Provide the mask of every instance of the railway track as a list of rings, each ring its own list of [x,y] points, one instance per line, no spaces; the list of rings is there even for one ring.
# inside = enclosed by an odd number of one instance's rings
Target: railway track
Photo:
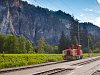
[[[85,61],[77,63],[70,65],[73,66],[78,65],[79,66],[91,63],[95,61],[96,61],[100,60],[100,56],[99,58],[92,59]]]
[[[69,72],[73,70],[74,69],[66,68],[68,69],[62,68],[56,68],[58,69],[54,69],[42,72],[33,74],[31,75],[53,75],[63,72]]]
[[[46,63],[37,65],[33,65],[20,67],[13,68],[3,69],[0,70],[0,74],[3,73],[11,72],[21,70],[27,69],[40,67],[45,66],[57,64],[67,62],[69,61],[63,60],[65,61],[60,61],[56,62]]]
[[[93,74],[90,75],[100,75],[100,69],[96,70]]]
[[[34,75],[55,75],[57,74],[61,75],[58,73],[66,72],[64,73],[68,73],[72,71],[73,70],[75,69],[73,68],[66,68],[68,69],[64,68],[56,68],[58,69],[54,69],[50,70],[37,73],[31,74]],[[96,61],[100,60],[100,56],[99,58],[92,59],[85,61],[77,63],[70,65],[71,66],[79,66],[88,64]]]

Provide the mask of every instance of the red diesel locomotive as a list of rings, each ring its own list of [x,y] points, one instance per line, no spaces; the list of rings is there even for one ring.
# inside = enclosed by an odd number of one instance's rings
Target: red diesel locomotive
[[[71,60],[82,59],[82,55],[83,53],[81,49],[81,45],[72,45],[68,48],[70,49],[66,49],[63,51],[64,57],[63,56],[64,60]]]

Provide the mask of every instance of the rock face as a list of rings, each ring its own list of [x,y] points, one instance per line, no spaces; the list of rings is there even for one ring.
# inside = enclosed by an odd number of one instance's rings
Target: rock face
[[[100,27],[96,26],[91,23],[87,22],[89,23],[80,23],[80,28],[81,30],[86,29],[88,33],[92,35],[93,36],[95,41],[99,41],[100,43]]]
[[[22,33],[27,39],[34,41],[36,41],[42,36],[46,39],[48,43],[53,44],[57,44],[60,37],[62,31],[64,31],[65,35],[69,37],[70,37],[70,28],[74,22],[76,22],[73,17],[69,14],[67,14],[59,10],[60,11],[54,11],[56,12],[46,9],[47,8],[36,7],[33,5],[31,5],[26,2],[24,2],[20,0],[0,0],[0,33],[9,34],[17,34],[19,37]],[[89,27],[87,28],[92,28],[94,29],[95,27],[99,29],[100,32],[100,28],[97,27],[93,25],[92,27],[92,25]],[[91,32],[92,34],[92,29]],[[96,35],[99,35],[100,36],[99,34]]]

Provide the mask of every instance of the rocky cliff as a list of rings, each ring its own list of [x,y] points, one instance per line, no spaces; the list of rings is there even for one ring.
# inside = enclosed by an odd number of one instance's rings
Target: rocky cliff
[[[80,28],[81,30],[86,29],[89,34],[92,35],[95,41],[99,41],[100,43],[100,27],[96,26],[91,23],[87,22],[87,24],[85,21],[84,23],[80,23]]]
[[[62,31],[64,31],[65,35],[69,37],[70,37],[70,30],[71,26],[73,26],[76,22],[76,20],[69,14],[65,14],[67,13],[60,11],[62,10],[56,11],[52,11],[45,8],[37,7],[36,7],[33,5],[31,5],[26,2],[19,0],[0,0],[0,33],[9,34],[17,34],[19,36],[23,34],[27,39],[31,40],[36,42],[42,35],[47,41],[48,42],[51,44],[57,44],[60,37]],[[89,29],[90,28],[89,32],[92,33],[92,28],[94,29],[96,26],[91,27],[93,26],[91,25],[90,27],[86,27]],[[95,32],[96,32],[99,37],[100,35],[99,33],[98,30],[95,30]],[[100,32],[100,28],[97,27],[99,30]]]

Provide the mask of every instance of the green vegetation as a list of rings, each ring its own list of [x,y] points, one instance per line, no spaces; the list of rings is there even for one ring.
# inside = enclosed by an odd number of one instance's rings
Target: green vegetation
[[[0,67],[1,69],[4,68],[16,67],[21,66],[29,65],[34,64],[38,64],[48,62],[60,61],[63,60],[62,56],[64,55],[61,54],[0,54]]]
[[[96,42],[95,46],[95,50],[93,50],[93,53],[100,53],[100,42]]]
[[[0,53],[11,54],[25,54],[30,53],[28,54],[32,53],[31,54],[35,53],[42,54],[61,54],[63,50],[65,50],[67,47],[68,49],[71,44],[77,44],[78,40],[77,42],[77,38],[76,36],[72,37],[72,39],[70,39],[70,38],[65,36],[64,31],[63,33],[62,31],[61,36],[59,40],[58,47],[56,44],[55,46],[48,44],[44,37],[42,37],[38,40],[36,44],[33,44],[35,43],[31,41],[26,39],[24,35],[18,36],[14,34],[13,35],[9,34],[10,35],[0,34]],[[82,47],[82,49],[84,53],[92,52],[96,53],[100,52],[100,47],[99,49],[100,43],[98,42],[97,42],[94,44],[91,36],[90,35],[88,39],[85,44],[84,42],[82,43],[81,41]],[[88,46],[87,41],[89,41],[89,48]]]
[[[19,53],[17,54],[22,53],[31,53],[29,52],[34,53],[35,53],[34,49],[33,48],[32,42],[28,40],[26,40],[26,39],[22,34],[19,38],[17,35],[6,35],[0,34],[0,53],[3,53],[12,54],[10,53],[14,54]]]
[[[67,49],[70,44],[70,43],[74,42],[73,43],[77,42],[75,40],[76,36],[73,40],[71,39],[69,39],[65,37],[64,33],[63,31],[60,39],[59,44],[58,46],[52,46],[47,43],[45,39],[45,38],[42,37],[38,40],[37,45],[34,45],[34,43],[26,39],[23,35],[19,36],[15,35],[8,35],[0,34],[0,53],[3,53],[1,54],[0,55],[0,69],[5,68],[16,67],[21,66],[38,64],[48,62],[59,61],[63,60],[63,54],[56,54],[58,53],[62,53],[62,50]],[[100,42],[98,42],[98,44],[97,42],[93,48],[95,47],[95,50],[93,50],[95,53],[100,52],[99,49],[100,51]],[[84,54],[83,57],[84,58],[88,57],[88,54]],[[100,55],[100,54],[92,54],[89,56],[93,56]],[[92,43],[89,44],[92,46]],[[89,51],[88,49],[87,47],[87,51]],[[91,46],[90,49],[92,49]],[[91,42],[90,40],[89,42]],[[30,54],[27,54],[28,53]]]
[[[58,49],[58,53],[62,53],[62,51],[69,47],[70,43],[70,42],[69,38],[66,38],[66,37],[63,31],[62,31],[60,40],[59,41]]]
[[[94,39],[92,35],[87,32],[86,27],[84,27],[83,30],[80,31],[80,43],[82,46],[83,53],[100,53],[100,42],[96,42]],[[73,34],[71,38],[69,40],[69,38],[65,36],[64,32],[61,33],[61,36],[59,40],[58,48],[58,52],[61,53],[63,53],[61,52],[67,48],[68,49],[70,45],[71,45],[75,44],[73,45],[78,44],[78,38],[76,34],[75,35],[72,29],[72,33],[70,32],[72,34]],[[82,34],[81,35],[81,33],[82,33]]]
[[[89,55],[91,57],[96,56],[100,56],[100,53],[88,53],[90,54],[86,53],[84,55],[83,53],[83,58],[87,58]]]
[[[48,44],[45,40],[46,39],[42,37],[38,40],[37,45],[33,45],[35,44],[33,42],[28,40],[22,35],[18,37],[17,35],[8,35],[0,34],[0,53],[11,54],[23,54],[30,53],[28,54],[33,53],[37,53],[41,54],[42,52],[42,54],[46,53],[47,54],[53,54],[58,53],[58,46],[52,46]]]
[[[39,64],[47,62],[49,62],[62,61],[63,59],[63,54],[0,54],[0,69],[5,68],[17,67],[21,66],[30,65]],[[100,55],[100,54],[99,54],[94,53],[89,55],[94,56]],[[88,56],[88,54],[83,54],[83,58],[89,57]]]

